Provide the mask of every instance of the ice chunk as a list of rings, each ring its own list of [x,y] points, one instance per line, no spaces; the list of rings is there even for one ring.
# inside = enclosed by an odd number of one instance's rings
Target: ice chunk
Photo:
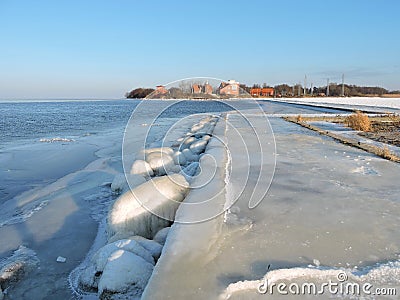
[[[149,263],[142,258],[130,252],[122,250],[117,250],[111,254],[107,261],[105,268],[98,285],[98,296],[102,299],[108,299],[109,295],[114,293],[125,294],[129,297],[140,296],[142,293],[153,271],[153,265]],[[118,296],[119,299],[121,295]]]
[[[113,205],[108,216],[108,232],[109,238],[116,234],[126,237],[138,235],[148,238],[152,238],[156,232],[169,225],[174,220],[175,214],[180,202],[184,199],[189,189],[189,185],[184,176],[177,174],[155,178],[120,196]]]
[[[134,174],[123,174],[119,174],[117,175],[116,175],[111,185],[111,190],[116,193],[122,193],[126,191],[130,188],[134,188],[143,183],[147,181],[146,180],[142,175]],[[128,183],[127,181],[128,178]],[[129,181],[129,186],[128,184]]]
[[[318,267],[320,266],[320,261],[317,259],[313,259],[313,264]]]
[[[170,227],[166,227],[157,232],[157,233],[154,237],[154,241],[162,245],[164,245],[167,238],[168,232],[169,234]]]
[[[56,260],[57,262],[61,263],[65,263],[66,262],[66,258],[61,256],[58,256]]]
[[[130,171],[130,174],[136,174],[144,176],[146,178],[150,177],[154,175],[154,173],[151,167],[146,161],[142,160],[136,160],[133,164]]]
[[[174,160],[170,155],[160,152],[153,152],[149,154],[148,153],[146,160],[149,164],[155,174],[160,176],[167,174],[167,173],[175,164],[174,165]]]

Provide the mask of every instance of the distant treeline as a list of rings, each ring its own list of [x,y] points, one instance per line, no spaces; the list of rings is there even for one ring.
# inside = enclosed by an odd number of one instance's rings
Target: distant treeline
[[[242,84],[239,86],[250,94],[251,88],[270,87],[274,88],[275,96],[282,97],[293,97],[304,96],[304,88],[300,84],[294,85],[282,84],[274,86],[269,86],[266,84],[260,85],[255,83],[252,87]],[[400,91],[390,91],[384,88],[380,87],[359,86],[344,84],[344,96],[376,96],[400,94]],[[329,86],[329,94],[326,86],[307,88],[305,92],[307,96],[326,96],[337,97],[342,96],[342,84],[332,83]],[[144,98],[155,90],[151,88],[137,88],[125,94],[125,98]]]
[[[132,98],[137,99],[144,98],[148,95],[154,91],[155,91],[155,89],[149,88],[137,88],[125,94],[125,97],[128,98]]]

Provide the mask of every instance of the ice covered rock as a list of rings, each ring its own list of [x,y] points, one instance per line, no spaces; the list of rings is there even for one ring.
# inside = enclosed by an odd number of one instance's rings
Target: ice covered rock
[[[0,286],[3,288],[7,287],[10,283],[17,282],[23,278],[27,273],[35,268],[39,265],[39,260],[36,255],[36,253],[32,250],[21,245],[11,256],[5,259],[0,261]]]
[[[130,171],[130,174],[136,174],[144,176],[146,178],[150,177],[154,175],[154,173],[151,167],[146,161],[142,160],[136,160],[133,164]]]
[[[172,156],[174,153],[173,149],[169,147],[156,147],[158,148],[153,148],[143,149],[137,153],[136,157],[137,157],[140,159],[144,159],[146,160],[148,155],[152,153],[161,153]]]
[[[191,178],[196,175],[198,171],[198,169],[200,164],[198,162],[194,162],[190,164],[187,167],[182,170],[180,174],[181,174],[185,177],[188,182],[193,179]]]
[[[153,240],[150,240],[140,236],[133,236],[128,239],[133,240],[135,240],[136,241],[152,255],[155,260],[159,260],[158,259],[160,256],[163,248],[161,244]]]
[[[196,161],[199,159],[199,156],[195,154],[189,149],[184,149],[182,152],[182,153],[185,157],[187,161],[191,162]]]
[[[82,288],[86,290],[90,290],[98,288],[99,281],[110,258],[115,251],[121,250],[129,252],[140,257],[151,265],[155,265],[155,259],[150,251],[149,251],[138,241],[134,239],[122,239],[108,244],[99,249],[91,258],[89,266],[84,269],[79,278],[79,283]]]
[[[158,231],[154,237],[154,241],[162,245],[164,245],[168,235],[170,228],[171,227],[166,227]]]
[[[175,152],[173,156],[174,162],[177,165],[186,165],[187,161],[186,157],[184,155],[181,151],[176,151],[178,152]]]
[[[141,295],[152,273],[154,266],[142,258],[128,251],[118,250],[113,252],[108,259],[98,285],[98,296],[102,299],[111,299],[113,294],[118,293],[118,298],[122,298],[122,294],[130,298]]]
[[[153,152],[149,154],[148,154],[146,158],[146,160],[156,175],[161,176],[167,174],[167,172],[171,170],[174,165],[175,165],[174,160],[171,156],[165,153],[161,152]]]
[[[111,185],[111,190],[114,192],[120,194],[130,189],[128,188],[134,188],[143,183],[147,181],[146,180],[142,175],[134,174],[123,174],[119,174],[117,175],[116,175]],[[128,184],[129,181],[129,186]]]
[[[182,142],[180,147],[180,151],[184,151],[182,150],[189,148],[192,143],[196,141],[196,138],[192,136],[188,137]]]
[[[170,222],[174,220],[175,214],[180,202],[184,199],[189,189],[189,185],[184,176],[180,174],[173,174],[168,176],[157,177],[120,196],[115,202],[109,212],[107,222],[107,229],[109,238],[116,234],[126,237],[138,235],[148,238],[152,238],[156,232],[165,227],[170,225]]]
[[[204,140],[199,140],[197,141],[192,143],[189,148],[190,149],[192,153],[197,154],[197,155],[205,151],[205,149],[207,145],[208,141]]]
[[[203,140],[208,142],[211,138],[211,136],[207,134],[203,136],[202,139]]]
[[[191,132],[194,133],[195,133],[203,129],[204,127],[204,123],[197,123],[199,124],[194,124],[191,128]]]
[[[113,252],[120,249],[128,251],[140,256],[144,259],[150,263],[154,264],[154,260],[150,253],[142,246],[138,242],[134,240],[127,239],[123,239],[106,245],[101,248],[95,253],[91,259],[91,262],[96,266],[96,271],[101,272],[104,268],[108,258]]]
[[[0,286],[0,300],[3,300],[4,299],[4,295],[2,290]]]

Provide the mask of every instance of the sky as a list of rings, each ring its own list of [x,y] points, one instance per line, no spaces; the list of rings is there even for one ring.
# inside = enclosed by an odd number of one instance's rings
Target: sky
[[[198,1],[74,0],[0,0],[0,99],[94,98],[105,99],[122,98],[126,92],[137,87],[151,87],[184,78],[202,76],[236,80],[249,85],[255,83],[273,85],[282,83],[295,84],[303,81],[306,74],[308,83],[317,86],[326,85],[327,77],[332,82],[340,82],[343,73],[348,84],[381,86],[391,90],[400,90],[400,0],[342,0],[328,1],[322,0]]]

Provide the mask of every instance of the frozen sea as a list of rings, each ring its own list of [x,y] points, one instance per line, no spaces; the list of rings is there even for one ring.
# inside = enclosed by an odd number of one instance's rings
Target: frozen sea
[[[358,150],[340,144],[293,124],[284,122],[279,116],[290,114],[338,114],[347,112],[335,107],[320,107],[262,100],[258,102],[269,119],[276,143],[276,172],[267,195],[256,209],[250,210],[247,206],[250,190],[243,190],[243,201],[238,201],[229,217],[214,220],[212,227],[205,224],[203,232],[178,229],[173,237],[183,239],[178,243],[168,245],[146,292],[147,299],[188,299],[207,299],[230,297],[241,299],[260,296],[254,291],[254,282],[262,278],[270,268],[277,271],[289,268],[305,268],[310,265],[320,269],[344,268],[365,274],[377,265],[398,264],[400,250],[400,215],[398,179],[400,175],[399,166]],[[82,261],[94,242],[98,226],[114,199],[106,184],[112,181],[115,175],[122,172],[121,149],[125,126],[140,101],[131,100],[95,101],[0,102],[0,260],[11,256],[16,249],[23,246],[34,251],[41,264],[7,292],[9,299],[63,299],[72,297],[67,278],[70,272]],[[159,141],[173,124],[184,117],[199,113],[217,113],[224,117],[227,123],[218,122],[219,131],[237,158],[233,162],[238,169],[246,169],[234,131],[227,130],[226,123],[233,125],[249,146],[255,142],[238,115],[227,105],[219,102],[185,101],[165,110],[151,127],[148,136],[148,143]],[[140,116],[143,128],[138,128],[137,139],[141,137],[159,103],[152,100],[149,111]],[[254,100],[234,103],[242,112],[254,109]],[[231,176],[231,186],[241,186],[242,176]],[[196,197],[204,197],[204,191],[196,190],[191,196],[195,202]],[[386,274],[377,272],[378,277],[393,276],[394,266]],[[254,124],[260,128],[265,125],[254,114]],[[189,252],[194,258],[181,262],[183,256]],[[67,258],[65,263],[56,262],[58,255]],[[263,162],[267,168],[272,168],[272,162],[267,160]],[[248,151],[256,151],[257,147],[250,147]]]

